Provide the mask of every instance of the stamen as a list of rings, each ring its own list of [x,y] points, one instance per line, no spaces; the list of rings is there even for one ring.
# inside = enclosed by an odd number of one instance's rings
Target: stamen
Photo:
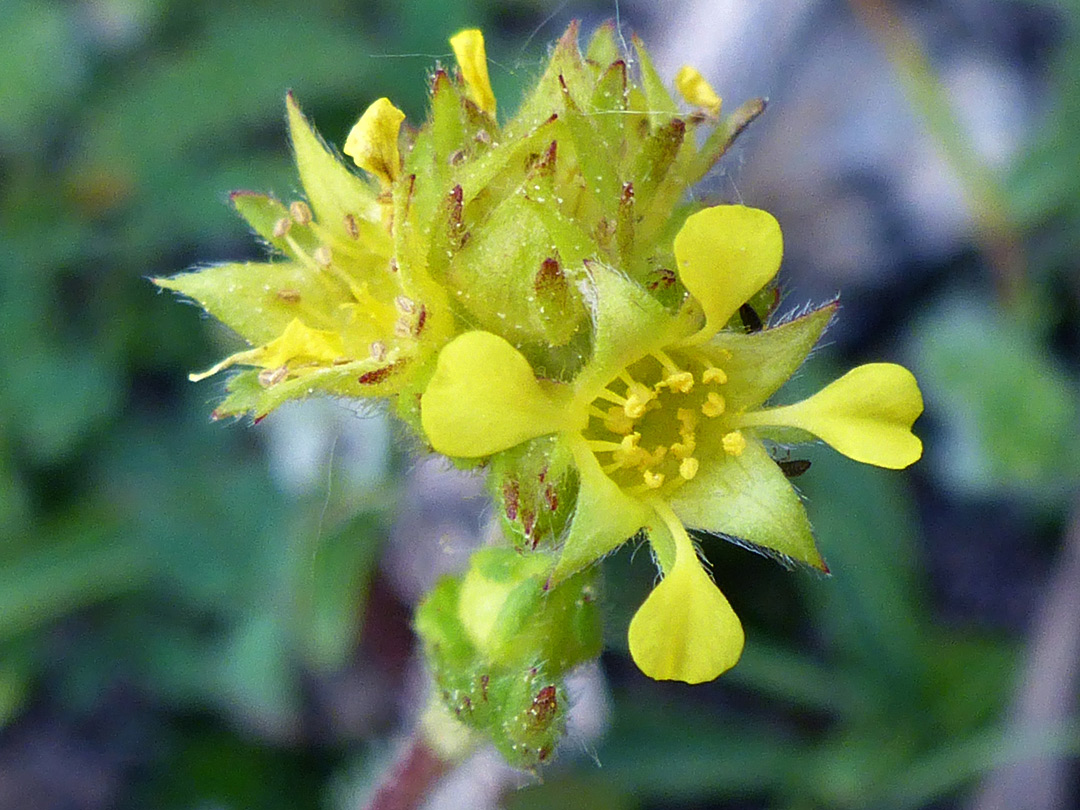
[[[333,258],[331,250],[328,246],[321,245],[315,249],[312,254],[314,261],[322,267],[327,268],[333,263]]]
[[[291,203],[289,207],[290,216],[295,223],[301,226],[305,226],[311,223],[313,216],[310,208],[305,202],[297,200]]]
[[[350,213],[345,213],[343,220],[344,228],[349,237],[355,240],[359,239],[360,233],[358,223],[354,215]]]
[[[614,404],[621,406],[625,406],[627,402],[626,398],[613,392],[605,388],[600,391],[598,395],[598,399],[603,399]]]
[[[265,368],[260,371],[257,376],[257,380],[261,387],[269,388],[284,380],[288,372],[287,366],[283,365],[277,368]]]
[[[644,415],[649,404],[656,396],[655,392],[639,382],[632,382],[627,389],[624,410],[626,416],[632,419],[637,419]]]
[[[291,228],[292,220],[287,217],[282,217],[275,222],[272,233],[275,238],[281,238],[285,236]]]
[[[723,384],[727,382],[728,378],[725,372],[721,369],[710,364],[702,374],[702,382],[706,384]]]
[[[626,415],[625,410],[613,405],[603,417],[605,427],[613,433],[620,435],[626,435],[633,432],[636,423],[634,419]]]
[[[740,456],[746,448],[747,443],[745,438],[741,432],[737,430],[724,435],[722,439],[722,444],[725,452],[729,455],[736,456]]]
[[[684,460],[693,454],[696,447],[696,441],[692,433],[689,435],[683,434],[684,441],[675,443],[671,445],[670,450],[672,454],[675,458]]]
[[[683,459],[679,467],[679,474],[681,478],[688,481],[693,479],[697,474],[699,467],[699,460],[690,456]]]
[[[706,400],[701,406],[701,411],[706,417],[714,418],[719,416],[724,413],[726,406],[726,402],[723,396],[715,392],[709,392]]]
[[[651,470],[645,470],[643,473],[643,477],[645,485],[648,489],[657,489],[661,487],[664,481],[664,475],[661,473],[656,473]]]
[[[370,356],[376,361],[381,362],[385,360],[387,353],[387,346],[381,341],[374,341],[369,348]]]
[[[614,442],[601,440],[590,440],[586,442],[590,450],[603,453],[610,452],[616,452],[624,449],[623,444],[618,442]]]
[[[668,375],[660,382],[656,384],[655,388],[667,387],[671,390],[678,393],[688,393],[693,389],[694,383],[694,379],[692,373],[687,371],[678,371]]]

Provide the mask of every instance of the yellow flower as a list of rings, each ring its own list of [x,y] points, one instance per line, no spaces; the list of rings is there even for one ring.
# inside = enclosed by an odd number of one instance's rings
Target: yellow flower
[[[252,412],[258,419],[286,400],[316,392],[357,397],[386,396],[399,390],[409,379],[426,344],[434,347],[447,337],[441,294],[415,275],[400,272],[395,259],[394,233],[385,197],[346,168],[321,142],[290,94],[287,99],[288,120],[299,173],[308,199],[287,205],[267,195],[239,192],[232,195],[233,204],[263,238],[283,255],[285,261],[223,264],[155,282],[189,296],[254,346],[234,354],[191,378],[194,382],[237,364],[254,367],[229,380],[229,397],[215,411],[215,417]],[[371,106],[351,132],[345,149],[386,189],[395,181],[399,168],[397,137],[403,115],[383,98]]]
[[[689,216],[673,242],[679,278],[689,294],[677,312],[671,313],[639,286],[611,268],[594,262],[580,281],[592,306],[594,329],[591,360],[568,384],[537,379],[528,361],[505,339],[482,330],[462,334],[444,347],[421,403],[422,425],[434,449],[447,455],[471,458],[489,456],[540,436],[555,434],[571,451],[580,477],[577,507],[551,578],[561,582],[646,528],[665,577],[634,616],[629,635],[631,653],[642,671],[655,678],[700,682],[714,678],[738,660],[744,636],[731,608],[701,567],[685,526],[735,538],[781,556],[824,569],[800,500],[762,441],[820,438],[857,461],[902,469],[921,457],[921,443],[909,430],[922,409],[921,395],[910,371],[893,364],[862,365],[803,402],[780,407],[763,405],[799,367],[834,314],[829,305],[782,325],[749,334],[724,328],[743,304],[772,280],[780,265],[782,240],[778,223],[766,212],[740,206],[717,206]]]

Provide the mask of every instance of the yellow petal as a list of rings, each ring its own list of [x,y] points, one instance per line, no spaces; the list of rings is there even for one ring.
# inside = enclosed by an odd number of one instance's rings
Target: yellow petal
[[[680,278],[687,289],[700,303],[706,315],[706,326],[688,342],[700,343],[715,335],[745,302],[768,283],[779,269],[783,248],[780,226],[772,215],[762,210],[736,205],[724,205],[706,209],[690,216],[674,239],[674,249]]]
[[[648,676],[657,680],[677,680],[692,684],[711,681],[736,664],[742,652],[744,636],[740,621],[726,599],[703,569],[685,529],[677,522],[669,527],[675,540],[676,556],[673,567],[638,610],[630,624],[628,636],[630,652],[637,666]]]
[[[470,99],[483,111],[494,116],[496,111],[496,100],[490,84],[487,66],[486,52],[482,32],[478,29],[469,29],[459,32],[449,40],[462,74]]]
[[[439,355],[434,374],[421,399],[422,426],[433,448],[444,455],[470,458],[487,456],[538,436],[583,427],[573,423],[570,399],[570,392],[543,386],[536,379],[528,360],[504,339],[488,332],[472,331],[459,336],[444,347]]]
[[[299,364],[329,364],[344,357],[345,351],[341,337],[336,332],[311,329],[298,319],[293,318],[280,336],[262,346],[232,355],[205,372],[189,375],[191,381],[197,382],[237,363],[272,369]]]
[[[343,151],[355,161],[356,165],[378,178],[384,189],[388,188],[398,176],[400,169],[400,158],[398,146],[398,137],[405,114],[384,97],[372,103],[353,127],[348,136]]]
[[[700,72],[686,64],[680,69],[675,78],[675,84],[678,91],[689,104],[705,109],[710,116],[715,118],[719,115],[721,108],[721,99]]]
[[[901,469],[921,458],[922,442],[911,433],[911,427],[923,409],[923,400],[914,376],[904,367],[889,362],[858,366],[805,401],[788,406],[766,409],[746,414],[740,419],[741,424],[750,425],[795,427],[816,435],[838,451],[857,461],[893,469]]]

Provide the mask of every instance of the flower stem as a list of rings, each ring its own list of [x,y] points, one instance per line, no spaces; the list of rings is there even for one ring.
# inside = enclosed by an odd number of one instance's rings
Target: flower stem
[[[952,168],[970,208],[976,231],[992,271],[999,299],[1009,308],[1022,303],[1025,263],[1018,232],[1010,214],[1001,184],[993,172],[979,157],[953,111],[946,90],[922,47],[902,18],[893,9],[888,0],[850,0],[851,6],[880,43],[913,109],[937,144],[944,159]]]
[[[440,758],[419,733],[415,733],[410,739],[363,810],[414,810],[422,805],[437,782],[450,768],[450,763]]]

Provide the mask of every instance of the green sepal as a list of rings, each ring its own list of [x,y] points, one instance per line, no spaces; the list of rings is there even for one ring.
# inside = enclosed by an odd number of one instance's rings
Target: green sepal
[[[492,458],[487,480],[489,492],[498,512],[505,534],[520,552],[550,548],[564,529],[573,512],[578,480],[571,453],[565,443],[556,436],[549,435],[530,440],[496,455]]]
[[[632,39],[637,56],[642,87],[651,128],[654,132],[667,125],[678,112],[678,107],[655,68],[643,42],[635,35]]]
[[[437,177],[444,177],[454,162],[459,162],[466,157],[465,151],[469,142],[466,138],[466,131],[463,119],[461,95],[445,71],[438,70],[433,77],[431,96],[430,133],[433,156],[433,167]]]
[[[640,210],[651,210],[653,198],[675,162],[686,136],[686,123],[680,118],[671,118],[655,128],[650,136],[643,144],[636,157],[629,176],[634,183],[635,197]]]
[[[750,334],[733,331],[721,331],[707,343],[697,348],[728,372],[729,382],[723,387],[729,413],[756,409],[772,396],[796,371],[817,343],[836,311],[838,304],[833,302],[782,325]]]
[[[653,510],[644,502],[623,492],[613,480],[602,471],[595,456],[580,435],[574,435],[567,440],[575,459],[580,480],[573,518],[570,524],[552,578],[552,582],[559,582],[587,568],[647,527],[654,518]]]
[[[623,164],[626,156],[622,152],[625,148],[623,141],[626,137],[626,111],[628,102],[627,89],[627,68],[624,61],[618,60],[611,63],[598,79],[590,101],[589,111],[593,118],[592,124],[595,128],[604,149],[601,155],[613,164]]]
[[[596,28],[586,49],[585,58],[601,69],[605,68],[621,58],[621,49],[616,38],[617,32],[614,20],[607,20]]]
[[[746,127],[766,110],[766,101],[758,97],[744,103],[718,125],[708,137],[697,154],[691,165],[687,167],[685,178],[688,186],[695,184],[719,161]]]
[[[227,396],[214,410],[213,419],[236,417],[249,413],[257,420],[287,401],[293,399],[304,399],[313,394],[360,398],[383,397],[395,394],[405,376],[406,363],[389,367],[370,358],[366,358],[336,366],[314,369],[300,376],[283,380],[267,386],[261,383],[258,369],[245,370],[230,377],[226,386]],[[361,379],[372,379],[370,383],[360,383]]]
[[[343,162],[321,139],[300,111],[293,95],[289,93],[286,99],[289,127],[299,175],[307,197],[316,218],[327,226],[343,233],[345,215],[353,216],[363,237],[386,239],[385,231],[381,231],[381,211],[376,199],[376,193],[368,183],[350,172]]]
[[[313,329],[334,329],[337,325],[331,316],[347,294],[347,290],[336,282],[314,277],[310,270],[295,262],[258,263],[247,262],[217,265],[167,278],[154,279],[155,284],[193,299],[209,313],[254,345],[266,343],[281,334],[289,323],[302,311],[305,323]]]
[[[580,397],[590,402],[620,371],[645,355],[669,345],[678,335],[677,331],[682,325],[641,286],[615,269],[598,262],[590,262],[587,267],[586,296],[592,310],[593,330],[593,348],[590,360],[574,383]]]
[[[709,463],[703,463],[697,476],[676,489],[668,498],[669,506],[686,526],[720,536],[786,561],[791,559],[825,571],[825,565],[816,547],[805,509],[790,483],[759,441],[750,438],[741,456],[726,455],[717,436],[707,436],[698,450],[699,457],[709,459]]]
[[[533,91],[523,102],[516,117],[506,128],[504,137],[510,139],[518,137],[534,128],[554,113],[559,114],[564,108],[562,86],[568,87],[578,106],[582,106],[588,99],[587,90],[592,84],[591,72],[582,57],[578,43],[580,26],[577,21],[573,21],[556,44],[544,73]]]

